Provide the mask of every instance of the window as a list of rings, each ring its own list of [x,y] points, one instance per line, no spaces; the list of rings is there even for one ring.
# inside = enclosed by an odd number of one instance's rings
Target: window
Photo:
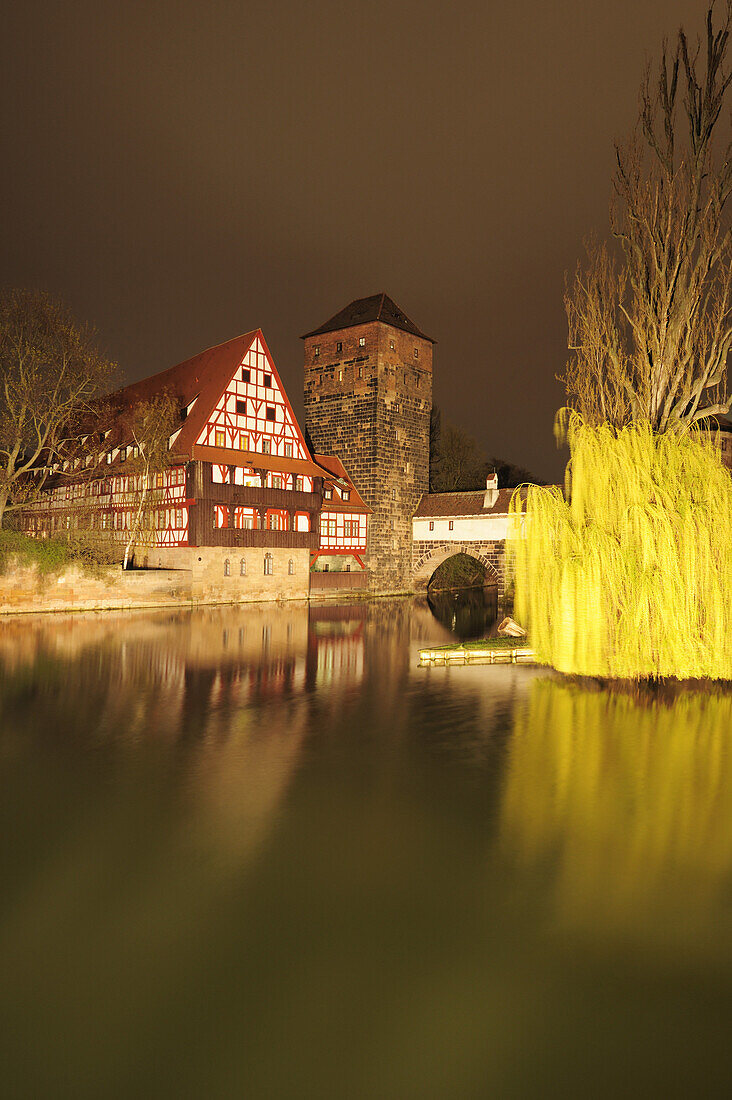
[[[123,447],[121,450],[120,455],[120,460],[122,461],[126,461],[127,455],[127,448]]]
[[[332,488],[325,488],[323,493],[324,499],[328,500],[332,500],[333,493]]]
[[[451,520],[449,522],[449,529],[451,532],[454,528],[454,522],[455,521]]]
[[[303,477],[296,477],[295,480],[295,486],[294,484],[295,491],[303,491]]]
[[[249,437],[248,433],[239,433],[239,450],[249,450]]]
[[[262,453],[267,455],[270,454],[270,441],[267,439],[262,439]]]
[[[274,406],[269,406],[269,404],[266,408],[266,417],[267,421],[275,421],[275,410]]]
[[[325,519],[324,523],[325,529],[324,534],[329,537],[336,537],[336,518]]]
[[[394,402],[393,410],[396,414],[400,411],[400,407],[398,402]]]
[[[237,415],[246,415],[247,408],[247,404],[245,399],[236,399],[236,411]]]
[[[414,357],[416,360],[419,356],[419,351],[418,347],[415,347],[414,350]]]
[[[322,385],[323,381],[323,375],[321,372],[320,377],[320,382]]]
[[[162,471],[158,471],[155,476],[155,487],[160,488],[164,487],[164,475]]]
[[[350,562],[346,562],[344,569],[345,572],[351,572],[351,564]]]
[[[341,489],[341,496],[343,500],[344,501],[348,501],[350,498],[350,490],[345,489]]]
[[[272,555],[268,552],[264,557],[264,571],[263,569],[265,575],[273,575],[273,564]]]
[[[390,341],[390,350],[395,350],[395,342],[392,338]]]
[[[357,520],[345,520],[345,537],[348,539],[357,539],[359,534],[359,524]]]
[[[342,352],[342,346],[343,346],[341,341],[336,342],[336,350],[338,353]]]
[[[392,488],[391,493],[391,497],[394,501],[396,498],[396,494],[397,496],[396,489],[394,488]]]
[[[429,524],[429,529],[430,531],[434,531],[434,521],[430,521]]]
[[[175,509],[175,528],[180,529],[184,528],[183,510],[181,509]]]
[[[231,573],[230,565],[230,561],[227,557],[224,562],[224,576],[228,577]]]
[[[287,526],[286,521],[286,517],[282,513],[276,512],[270,512],[267,517],[267,529],[274,531],[285,530]]]
[[[339,382],[343,380],[343,370],[339,368],[338,374],[338,378]]]
[[[272,475],[272,488],[277,489],[282,489],[282,475]]]
[[[214,529],[224,529],[229,527],[229,508],[226,506],[216,505],[214,509]]]
[[[272,389],[272,378],[271,374],[264,374],[264,388],[268,389]]]
[[[292,576],[295,572],[295,568],[293,559],[289,559],[288,564],[288,574]]]
[[[249,383],[251,379],[251,373],[249,369],[243,368],[241,374],[241,379],[243,383]]]
[[[246,559],[242,558],[240,562],[240,576],[246,576]]]
[[[359,337],[359,345],[360,347],[364,347],[366,342],[365,338],[366,337],[363,336]]]
[[[362,366],[358,366],[358,377],[360,380],[363,376],[363,370]]]
[[[256,528],[256,514],[252,508],[236,507],[234,510],[234,527],[240,530],[244,529],[248,530]]]
[[[314,349],[314,357],[317,358],[320,356],[320,346],[315,344]]]
[[[215,446],[221,448],[225,447],[225,432],[222,430],[215,430]]]

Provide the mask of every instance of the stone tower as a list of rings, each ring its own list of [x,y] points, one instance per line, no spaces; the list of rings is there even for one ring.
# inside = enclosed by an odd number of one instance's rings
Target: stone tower
[[[371,510],[366,564],[373,574],[372,587],[377,590],[403,590],[411,584],[412,516],[429,485],[429,432],[432,397],[432,339],[423,333],[385,293],[352,302],[326,322],[304,336],[304,397],[306,430],[316,452],[337,455]]]

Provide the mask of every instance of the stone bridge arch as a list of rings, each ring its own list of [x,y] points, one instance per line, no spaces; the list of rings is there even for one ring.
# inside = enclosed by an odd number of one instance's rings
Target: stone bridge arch
[[[502,562],[497,566],[495,562],[495,550],[491,547],[465,542],[446,542],[421,548],[417,542],[414,542],[414,559],[412,581],[415,590],[425,590],[435,570],[447,559],[458,554],[464,554],[473,558],[483,565],[486,575],[486,585],[496,585],[502,595],[504,585]]]

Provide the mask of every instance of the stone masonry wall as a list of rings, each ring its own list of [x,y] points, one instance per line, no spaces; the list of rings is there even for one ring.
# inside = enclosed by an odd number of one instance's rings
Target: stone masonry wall
[[[426,588],[434,572],[442,562],[453,556],[461,553],[476,558],[487,568],[486,584],[493,583],[493,577],[498,588],[499,601],[505,597],[506,579],[505,540],[474,542],[447,542],[443,540],[415,540],[413,544],[412,570],[416,589]]]
[[[371,510],[366,564],[372,575],[372,587],[378,591],[403,591],[411,589],[412,547],[412,516],[429,482],[429,425],[432,397],[432,343],[378,321],[313,337],[305,340],[305,423],[310,440],[317,451],[337,454]]]

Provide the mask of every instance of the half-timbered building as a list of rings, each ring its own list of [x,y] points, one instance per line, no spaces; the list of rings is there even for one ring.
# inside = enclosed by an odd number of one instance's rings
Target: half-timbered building
[[[243,579],[252,573],[300,578],[315,573],[341,572],[354,574],[347,587],[367,587],[364,561],[369,511],[337,457],[311,454],[261,330],[254,330],[203,352],[170,369],[129,386],[110,397],[106,405],[108,420],[86,448],[85,457],[54,465],[40,499],[23,514],[24,528],[40,538],[83,524],[121,544],[128,543],[139,519],[141,497],[146,499],[144,536],[136,540],[144,549],[145,565],[204,569]],[[179,420],[168,441],[169,455],[164,467],[142,476],[135,464],[140,449],[131,428],[136,407],[164,395],[174,403]],[[296,582],[285,582],[270,589],[278,595]]]

